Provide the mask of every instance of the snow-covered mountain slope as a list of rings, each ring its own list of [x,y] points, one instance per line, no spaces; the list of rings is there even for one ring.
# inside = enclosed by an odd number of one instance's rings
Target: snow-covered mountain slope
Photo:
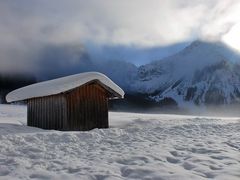
[[[117,84],[126,91],[129,91],[130,87],[130,86],[136,79],[137,72],[138,68],[133,64],[128,62],[115,60],[106,60],[108,61],[95,62],[95,66],[94,70],[105,74],[106,75],[110,78]]]
[[[233,103],[240,102],[240,76],[239,67],[240,57],[238,53],[219,42],[210,42],[196,41],[178,53],[174,55],[158,61],[139,67],[138,72],[138,79],[132,86],[133,91],[136,91],[140,93],[145,94],[151,99],[158,102],[162,101],[165,99],[171,99],[171,101],[175,101],[180,107],[185,107],[188,105],[192,106],[193,105],[229,104]]]

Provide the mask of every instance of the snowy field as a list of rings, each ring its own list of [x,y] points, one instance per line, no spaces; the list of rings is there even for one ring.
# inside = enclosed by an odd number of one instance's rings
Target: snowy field
[[[172,115],[146,114],[124,113],[110,113],[110,129],[97,129],[87,132],[70,132],[48,131],[36,128],[26,127],[26,107],[20,106],[0,105],[0,179],[93,179],[155,179],[159,180],[164,179],[204,179],[208,178],[236,180],[240,180],[240,118],[215,118]]]

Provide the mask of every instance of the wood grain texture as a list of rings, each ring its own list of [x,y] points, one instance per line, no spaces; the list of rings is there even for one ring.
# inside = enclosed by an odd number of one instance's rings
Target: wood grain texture
[[[33,98],[28,100],[28,109],[27,114],[28,118],[27,125],[47,129],[51,129],[67,131],[67,130],[76,131],[83,131],[90,130],[96,128],[109,128],[108,119],[108,99],[112,96],[110,96],[108,91],[96,82],[92,82],[80,87],[79,87],[67,92],[56,95],[49,96],[37,98]]]

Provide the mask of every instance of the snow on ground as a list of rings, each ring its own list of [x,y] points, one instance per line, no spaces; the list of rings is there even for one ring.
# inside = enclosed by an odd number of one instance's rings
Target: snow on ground
[[[151,114],[121,113],[110,113],[110,122],[111,128],[107,129],[97,129],[87,132],[69,132],[49,131],[26,126],[26,108],[23,106],[0,105],[0,179],[100,179],[159,179],[204,179],[208,178],[223,179],[240,179],[240,119],[236,118],[222,118]]]

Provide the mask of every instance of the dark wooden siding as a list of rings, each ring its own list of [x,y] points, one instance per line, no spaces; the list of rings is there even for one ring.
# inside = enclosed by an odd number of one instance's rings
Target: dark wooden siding
[[[66,130],[89,130],[95,128],[108,128],[108,103],[109,93],[102,86],[95,82],[90,83],[62,94],[32,99],[28,100],[28,125],[45,129]]]
[[[67,117],[66,104],[66,98],[62,93],[61,95],[57,95],[38,98],[36,98],[28,100],[28,114],[27,112],[28,117],[28,121],[27,123],[28,125],[45,129],[54,129],[63,130],[68,129]]]
[[[89,130],[95,128],[108,128],[108,98],[106,90],[96,83],[93,83],[77,88],[71,91],[66,94],[67,104],[68,119],[69,127],[72,130]]]

